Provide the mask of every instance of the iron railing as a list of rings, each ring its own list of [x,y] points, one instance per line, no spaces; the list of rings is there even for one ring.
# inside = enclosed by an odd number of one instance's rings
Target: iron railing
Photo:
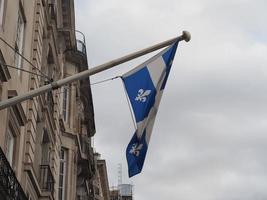
[[[85,55],[86,57],[86,48],[85,37],[83,33],[77,30],[75,30],[76,38],[76,45],[77,51]]]
[[[86,169],[87,178],[92,178],[94,176],[95,172],[95,163],[93,149],[90,145],[89,139],[91,139],[87,136],[81,135],[79,135],[80,144],[81,146],[82,160],[86,160],[86,165],[84,165],[85,168],[83,169]]]
[[[49,165],[40,165],[40,186],[42,191],[45,192],[51,192],[52,195],[54,191],[54,184],[55,182]]]
[[[93,163],[94,159],[94,154],[93,149],[90,145],[90,137],[83,135],[79,135],[79,138],[81,146],[82,153],[83,153],[87,156],[88,160]]]
[[[27,198],[20,184],[17,179],[15,174],[6,157],[4,153],[0,147],[0,194],[1,200],[27,200]]]
[[[89,140],[90,138],[86,136],[82,135],[79,135],[79,136],[81,147],[82,154],[83,153],[87,156],[91,156],[89,155],[90,151],[90,145]]]

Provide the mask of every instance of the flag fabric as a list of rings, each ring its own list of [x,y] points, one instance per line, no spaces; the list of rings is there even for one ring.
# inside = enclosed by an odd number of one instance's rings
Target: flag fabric
[[[129,178],[141,172],[144,162],[156,115],[163,91],[165,87],[170,71],[177,47],[178,41],[172,45],[137,67],[123,75],[122,78],[128,97],[130,101],[136,123],[137,129],[134,134],[127,147],[126,151],[126,155],[128,166],[128,170]]]

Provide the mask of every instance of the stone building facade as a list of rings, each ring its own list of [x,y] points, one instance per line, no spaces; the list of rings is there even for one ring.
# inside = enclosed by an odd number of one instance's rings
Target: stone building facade
[[[108,178],[106,162],[103,158],[102,160],[101,157],[99,153],[94,153],[95,157],[96,173],[93,179],[93,183],[94,193],[95,200],[110,200],[110,194]]]
[[[121,197],[119,189],[115,188],[111,188],[110,193],[110,200],[122,200]]]
[[[94,199],[93,182],[97,170],[91,140],[95,133],[94,115],[90,84],[89,78],[71,84],[15,105],[6,109],[0,110],[0,199],[33,200],[77,200]],[[84,36],[75,29],[74,0],[0,0],[0,101],[20,95],[56,80],[69,76],[88,69],[85,41]]]
[[[133,200],[133,185],[131,184],[119,184],[118,186],[112,187],[110,189],[110,200]]]

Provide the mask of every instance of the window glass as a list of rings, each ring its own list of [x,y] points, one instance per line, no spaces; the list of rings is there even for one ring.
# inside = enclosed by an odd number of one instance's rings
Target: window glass
[[[15,65],[17,68],[21,68],[22,66],[22,57],[18,54],[23,54],[23,46],[24,30],[24,25],[25,27],[24,21],[20,10],[19,12],[17,24],[16,40],[15,43],[15,50],[19,53],[15,53]],[[18,70],[18,73],[20,73],[20,70]]]
[[[0,0],[0,25],[4,24],[3,23],[4,9],[4,0]]]
[[[14,140],[15,140],[13,135],[10,129],[11,128],[8,128],[6,134],[5,144],[6,154],[7,159],[9,162],[12,167],[13,162],[14,146]]]
[[[65,187],[66,183],[65,185],[66,169],[66,149],[62,148],[60,152],[60,164],[59,181],[59,200],[64,200],[65,196],[64,198],[65,192]]]
[[[62,112],[64,120],[65,121],[67,121],[68,113],[68,98],[69,94],[68,92],[68,88],[64,87],[63,90],[63,105]]]

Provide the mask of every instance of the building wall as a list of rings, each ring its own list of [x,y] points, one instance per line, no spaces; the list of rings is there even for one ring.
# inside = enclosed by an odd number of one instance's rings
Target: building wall
[[[97,162],[97,167],[100,179],[99,177],[99,179],[101,187],[101,192],[104,200],[110,200],[110,196],[109,185],[107,171],[106,161],[102,159],[98,159]]]
[[[121,196],[119,190],[117,189],[111,189],[110,192],[110,200],[121,200]]]
[[[89,191],[91,180],[96,172],[90,138],[95,134],[93,108],[89,79],[84,81],[77,81],[69,85],[54,90],[6,109],[0,110],[0,146],[15,174],[15,179],[19,182],[27,197],[34,199],[59,199],[62,190],[60,188],[64,187],[64,200],[71,200],[78,199],[78,190],[85,191],[84,197],[93,198]],[[0,97],[1,101],[17,95],[20,95],[49,83],[49,81],[61,79],[87,69],[87,61],[86,54],[80,52],[76,49],[74,10],[74,0],[2,0],[0,4]],[[15,66],[35,74],[26,73],[6,66],[7,65]],[[23,55],[24,59],[15,52],[14,48]],[[65,153],[64,160],[61,153],[63,149]],[[60,177],[64,177],[62,186]],[[44,73],[45,76],[36,76]],[[79,179],[82,184],[77,184]],[[62,172],[61,166],[65,166]]]

